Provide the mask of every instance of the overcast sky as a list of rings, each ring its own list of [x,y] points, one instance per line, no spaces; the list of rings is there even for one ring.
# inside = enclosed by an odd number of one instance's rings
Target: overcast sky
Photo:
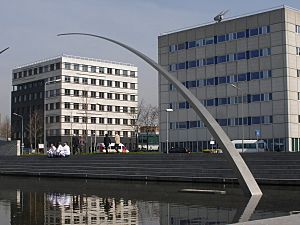
[[[57,33],[72,32],[86,32],[109,37],[125,43],[141,51],[150,57],[157,61],[157,38],[162,33],[211,21],[216,14],[225,9],[230,9],[226,17],[231,17],[279,6],[285,4],[300,9],[300,0],[283,1],[277,0],[211,0],[207,1],[199,0],[70,0],[0,0],[1,5],[0,12],[0,25],[1,29],[0,38],[0,50],[10,47],[8,51],[0,55],[0,112],[2,116],[10,114],[11,78],[11,72],[14,67],[59,55],[63,53],[73,55],[116,61],[132,63],[139,68],[139,100],[143,99],[148,104],[157,105],[158,99],[158,85],[157,72],[131,53],[117,46],[101,40],[88,37],[73,36],[57,37]]]

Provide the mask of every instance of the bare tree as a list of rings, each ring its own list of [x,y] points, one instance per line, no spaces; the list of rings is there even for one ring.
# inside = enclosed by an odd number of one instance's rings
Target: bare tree
[[[135,148],[137,151],[138,147],[138,135],[140,127],[143,126],[142,117],[145,106],[144,105],[144,101],[142,100],[138,105],[138,107],[134,110],[130,110],[129,114],[131,119],[131,126],[134,130],[135,134]]]
[[[148,105],[143,109],[141,117],[141,124],[145,127],[147,135],[147,152],[149,149],[149,131],[155,130],[158,126],[159,120],[159,114],[158,107],[156,106]]]
[[[42,142],[43,132],[43,120],[42,111],[38,110],[40,111],[34,111],[30,113],[29,118],[29,122],[26,127],[26,130],[29,131],[29,138],[30,146],[32,146],[33,144],[33,139],[34,141],[34,148],[37,149],[37,144],[38,142]]]
[[[9,116],[6,116],[4,121],[2,123],[1,121],[0,128],[0,136],[6,138],[4,139],[9,140],[11,136],[11,124]]]

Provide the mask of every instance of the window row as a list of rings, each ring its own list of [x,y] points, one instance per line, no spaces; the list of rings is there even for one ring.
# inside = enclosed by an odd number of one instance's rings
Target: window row
[[[115,135],[115,131],[108,130],[110,131],[104,130],[89,130],[81,129],[83,130],[75,129],[65,129],[61,131],[60,129],[48,129],[47,132],[47,136],[54,136],[69,135],[86,136],[84,135],[101,136],[105,136],[105,134],[108,134],[109,136],[113,136]],[[121,137],[127,137],[130,135],[132,138],[135,135],[133,131],[119,131]]]
[[[69,123],[75,123],[94,124],[105,124],[124,125],[135,125],[135,119],[129,119],[113,118],[95,117],[75,116],[51,116],[47,116],[46,118],[46,122],[49,123],[62,123],[60,122]]]
[[[66,62],[65,64],[64,62],[64,69],[68,70],[72,70],[85,72],[96,73],[106,74],[119,75],[126,76],[135,77],[137,76],[137,72],[136,71],[132,71],[119,69],[104,67],[94,66],[90,65],[86,65],[71,63]]]
[[[68,89],[64,89],[64,95],[66,96],[85,97],[95,98],[102,99],[120,100],[127,101],[137,101],[139,96],[126,94],[112,93],[98,92],[92,91],[78,90]]]
[[[137,89],[137,84],[135,83],[124,82],[118,81],[107,80],[90,78],[78,77],[75,76],[75,77],[64,75],[64,82],[71,83],[77,83],[86,84],[103,86],[120,88],[131,89]]]
[[[201,67],[208,65],[212,65],[229,62],[240,60],[250,59],[253,58],[267,56],[271,55],[271,48],[262,48],[264,49],[259,49],[242,52],[229,54],[220,56],[216,56],[208,58],[201,59],[183,62],[169,65],[169,71],[175,71],[184,69],[188,69],[192,68]]]
[[[246,95],[242,96],[238,96],[221,98],[216,98],[204,100],[201,100],[201,103],[205,106],[216,106],[233,104],[248,103],[256,102],[271,101],[272,99],[272,93],[263,93],[265,94]],[[171,103],[169,104],[169,108],[176,109],[188,109],[191,107],[190,106],[189,102],[185,101],[183,102],[175,103]]]
[[[17,79],[19,78],[26,77],[39,74],[48,72],[61,69],[61,63],[54,63],[52,64],[43,66],[39,66],[23,70],[23,71],[13,73],[13,79]]]
[[[41,99],[43,99],[43,92],[40,92],[36,93],[38,92],[34,93],[26,94],[24,95],[14,96],[13,102],[16,103],[18,103],[30,101]]]
[[[99,111],[116,112],[131,113],[135,113],[137,112],[137,108],[136,107],[120,106],[104,105],[98,104],[94,104],[76,103],[66,102],[64,103],[64,107],[65,109],[84,110]],[[60,102],[56,102],[58,103],[54,103],[46,104],[46,110],[52,110],[59,109],[60,107]]]
[[[250,29],[247,29],[243,31],[225,34],[220,35],[216,36],[212,36],[207,38],[195,40],[193,41],[170,45],[169,48],[169,52],[175,52],[181,50],[188,49],[196,47],[200,47],[208,45],[216,44],[234,40],[238,39],[247,38],[254,36],[270,33],[270,26],[263,26],[259,27]]]
[[[268,124],[273,123],[273,117],[271,116],[255,116],[253,117],[242,117],[234,118],[220,119],[216,119],[220,126],[234,126],[247,125],[264,124]],[[174,122],[170,122],[169,125],[169,129],[183,129],[200,128],[204,128],[205,126],[203,122],[199,120],[197,121],[192,121]]]
[[[194,80],[182,82],[183,85],[189,89],[190,88],[195,88],[199,87],[217,85],[224,84],[228,84],[246,81],[248,81],[260,79],[266,79],[272,77],[272,71],[270,70],[266,70],[264,71],[254,72],[240,73],[242,74],[224,76],[209,78],[208,79]],[[176,90],[176,89],[173,84],[169,84],[169,90]]]

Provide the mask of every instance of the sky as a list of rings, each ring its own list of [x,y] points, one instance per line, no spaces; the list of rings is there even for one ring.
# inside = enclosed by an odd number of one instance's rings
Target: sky
[[[10,104],[12,85],[12,69],[18,66],[64,54],[130,63],[138,67],[139,75],[139,100],[143,100],[145,104],[158,105],[158,75],[155,70],[135,55],[120,47],[105,41],[85,36],[71,36],[57,37],[58,33],[77,32],[84,32],[108,37],[124,43],[142,52],[157,62],[157,44],[158,36],[163,33],[212,21],[214,16],[224,10],[229,10],[225,17],[232,17],[284,5],[300,9],[300,0],[294,0],[283,1],[277,0],[213,0],[207,1],[197,0],[76,0],[0,0],[1,5],[0,12],[0,50],[10,47],[7,51],[0,55],[0,112],[3,119],[6,115],[10,116]]]

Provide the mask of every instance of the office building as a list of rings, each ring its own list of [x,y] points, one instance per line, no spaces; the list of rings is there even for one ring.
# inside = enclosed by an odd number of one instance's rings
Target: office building
[[[282,6],[252,14],[224,20],[218,23],[211,23],[174,32],[162,34],[158,39],[159,64],[165,68],[188,88],[210,112],[227,134],[231,140],[254,139],[266,140],[268,151],[289,151],[296,152],[300,150],[300,78],[300,11],[286,6]],[[178,146],[187,147],[195,152],[211,148],[210,141],[214,139],[201,120],[190,107],[190,105],[166,79],[159,77],[160,132],[160,139],[161,149],[166,150],[167,131],[169,131],[169,146]],[[168,108],[174,109],[167,112]],[[169,120],[167,125],[167,115]]]
[[[21,115],[24,120],[24,139],[25,147],[35,146],[40,143],[43,143],[44,131],[44,118],[46,118],[46,129],[47,143],[72,142],[72,137],[77,136],[80,143],[85,145],[85,149],[95,146],[95,143],[103,142],[103,137],[106,133],[113,138],[116,132],[120,133],[122,143],[129,147],[136,142],[131,139],[135,137],[133,126],[135,122],[133,115],[136,111],[138,104],[138,88],[137,67],[130,64],[117,62],[66,55],[62,55],[54,58],[36,62],[13,69],[11,105],[12,119],[12,137],[15,139],[21,139]]]

